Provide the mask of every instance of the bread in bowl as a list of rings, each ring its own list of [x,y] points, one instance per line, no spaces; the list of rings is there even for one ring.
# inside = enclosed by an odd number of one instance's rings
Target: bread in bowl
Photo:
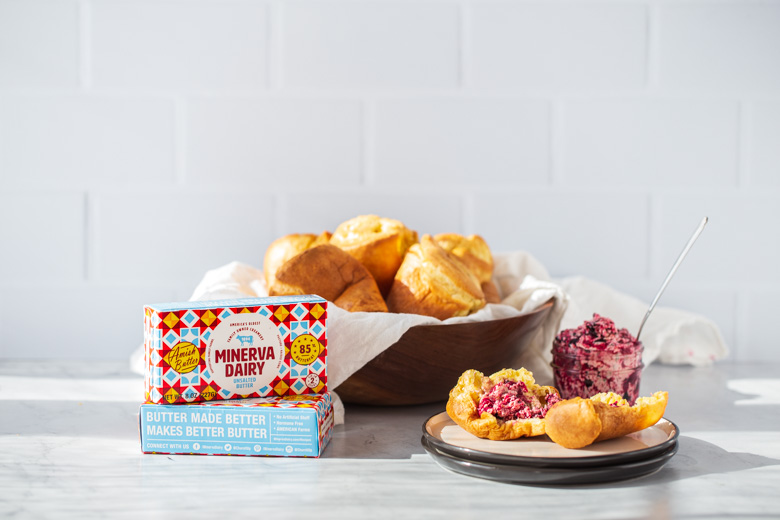
[[[269,296],[288,295],[316,294],[351,312],[363,311],[368,312],[387,312],[387,307],[374,279],[365,267],[349,254],[330,244],[322,244],[306,250],[285,262],[276,273],[273,283],[269,288]]]
[[[483,308],[486,303],[484,294],[477,278],[457,257],[449,253],[436,243],[430,235],[423,235],[419,243],[410,247],[396,275],[387,298],[387,305],[390,312],[427,315],[443,320],[456,316],[464,316]]]
[[[409,247],[417,241],[417,233],[407,228],[401,221],[372,215],[361,215],[341,223],[333,232],[330,243],[348,253],[362,263],[373,276],[383,296],[389,292],[395,275],[400,266]]]
[[[459,258],[476,276],[479,281],[487,303],[500,303],[501,299],[497,285],[493,282],[492,278],[494,267],[494,263],[491,251],[485,240],[480,235],[472,235],[466,236],[455,233],[442,233],[434,236],[434,240],[444,249]]]
[[[434,236],[435,242],[444,249],[459,258],[476,276],[480,283],[491,282],[493,272],[494,264],[490,248],[483,238],[478,235],[472,235],[466,236],[455,233],[442,233]]]
[[[330,232],[326,231],[318,235],[306,233],[304,234],[289,234],[279,238],[272,242],[266,250],[263,263],[263,269],[266,287],[272,287],[275,277],[275,275],[279,268],[291,258],[312,247],[329,242],[331,236]]]

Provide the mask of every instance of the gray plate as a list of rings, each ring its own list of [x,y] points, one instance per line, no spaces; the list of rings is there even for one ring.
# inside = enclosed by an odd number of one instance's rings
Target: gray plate
[[[426,441],[424,436],[421,443],[425,449],[441,467],[456,473],[478,478],[515,484],[536,485],[562,485],[593,484],[630,479],[649,475],[661,469],[677,452],[679,445],[675,442],[659,455],[633,462],[612,464],[604,466],[569,468],[527,466],[520,464],[506,464],[482,462],[458,458],[440,451]]]

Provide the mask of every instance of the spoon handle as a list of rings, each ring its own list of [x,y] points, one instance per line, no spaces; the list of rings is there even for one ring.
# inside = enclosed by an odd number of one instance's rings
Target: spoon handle
[[[678,268],[698,237],[702,232],[708,221],[708,217],[705,216],[683,249],[669,272],[646,313],[640,325],[636,338],[638,339],[649,316]]]

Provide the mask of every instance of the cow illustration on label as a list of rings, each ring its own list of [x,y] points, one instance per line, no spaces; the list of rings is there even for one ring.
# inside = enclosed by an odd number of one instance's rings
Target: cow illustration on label
[[[242,346],[248,345],[251,346],[253,345],[253,336],[249,335],[237,335],[236,337],[240,342]]]

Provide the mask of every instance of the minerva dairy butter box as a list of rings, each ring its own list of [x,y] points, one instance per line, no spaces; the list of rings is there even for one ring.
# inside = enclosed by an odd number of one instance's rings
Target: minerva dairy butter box
[[[203,402],[181,405],[142,404],[140,410],[141,445],[143,453],[308,457],[319,457],[329,441],[333,424],[333,410],[330,392],[318,395],[254,398],[236,400]]]
[[[144,309],[145,379],[146,402],[168,404],[255,397],[318,394],[327,392],[327,301],[317,296],[286,296],[278,297],[234,299],[147,305]]]

